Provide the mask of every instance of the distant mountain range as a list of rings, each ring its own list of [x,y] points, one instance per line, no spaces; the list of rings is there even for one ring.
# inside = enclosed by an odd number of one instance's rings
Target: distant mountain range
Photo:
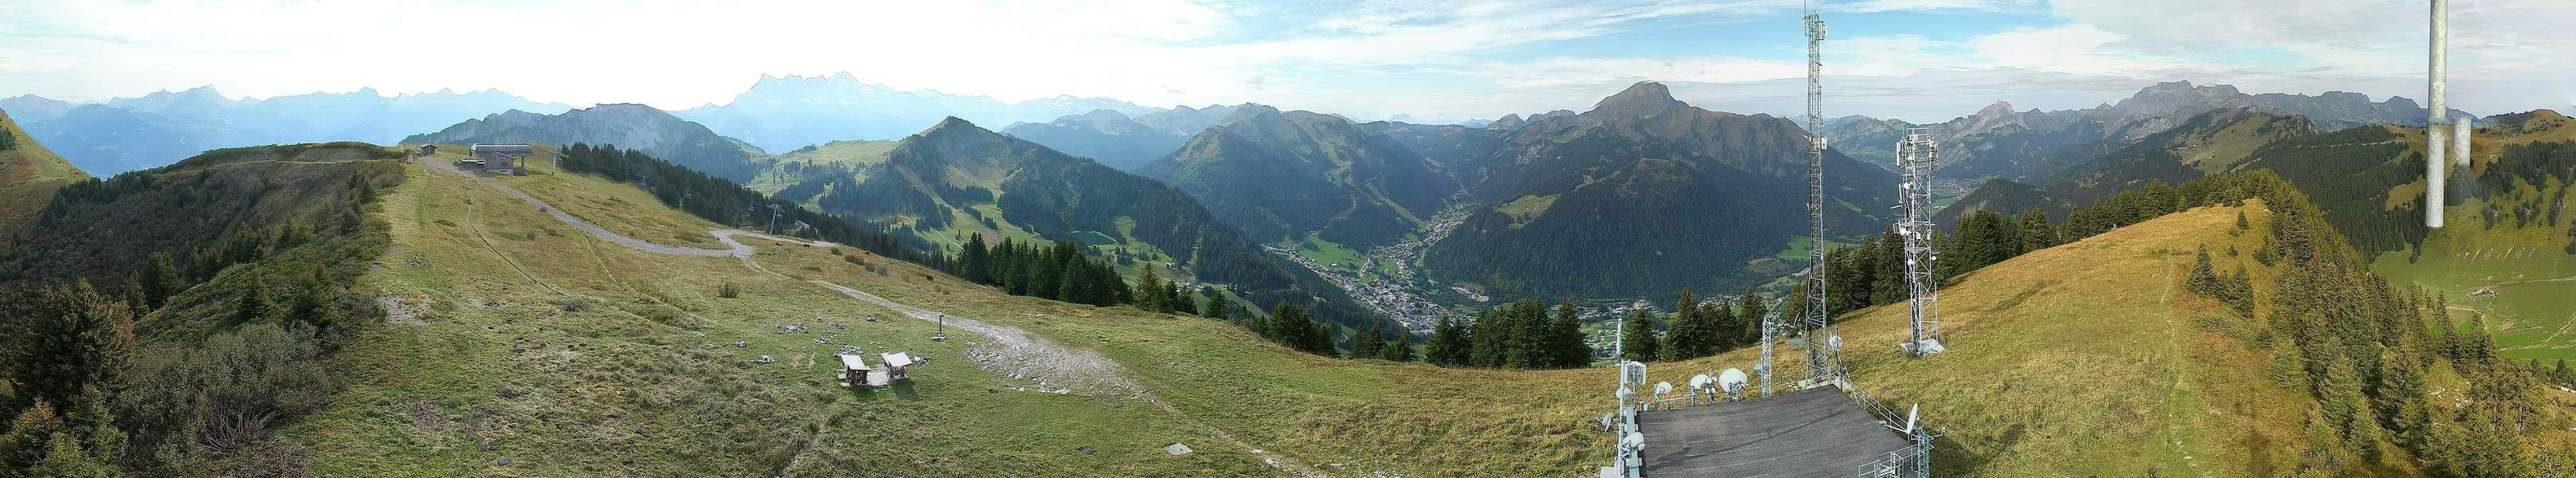
[[[1390,138],[1333,116],[1303,111],[1283,112],[1267,106],[1246,104],[1216,126],[1194,135],[1177,153],[1138,168],[1137,173],[1166,182],[1198,198],[1216,214],[1262,243],[1303,241],[1308,233],[1357,249],[1393,243],[1416,231],[1457,187],[1455,180],[1434,170],[1418,152]]]
[[[163,91],[132,98],[118,98],[95,104],[78,104],[28,95],[0,100],[0,108],[12,112],[30,133],[83,170],[104,175],[165,165],[210,149],[251,145],[349,141],[391,143],[405,136],[482,115],[514,109],[556,111],[569,107],[531,101],[512,95],[491,91],[464,93],[448,92],[385,97],[370,88],[346,93],[316,93],[260,99],[231,99],[208,86],[176,92]]]
[[[782,151],[839,140],[897,140],[951,116],[987,124],[1004,125],[1023,122],[1042,122],[1102,109],[1138,116],[1157,110],[1113,99],[1062,96],[1019,102],[1006,102],[983,96],[956,96],[929,90],[906,91],[860,81],[846,72],[830,76],[763,77],[749,89],[725,105],[708,105],[674,112],[680,117],[703,124],[720,133],[769,150]]]
[[[773,161],[768,154],[739,140],[714,133],[705,127],[642,104],[613,104],[573,110],[552,116],[513,110],[463,122],[432,133],[414,135],[402,139],[402,143],[521,143],[559,145],[578,143],[615,146],[640,151],[670,162],[741,183],[748,183]]]
[[[1136,121],[1117,111],[1102,109],[1079,115],[1066,116],[1047,123],[1023,123],[1012,125],[1002,130],[1004,134],[1034,142],[1074,156],[1089,158],[1116,169],[1131,170],[1171,154],[1190,136],[1158,129]]]
[[[1826,133],[1836,149],[1868,155],[1873,163],[1892,163],[1894,133],[1906,127],[1928,127],[1942,146],[1943,165],[1935,174],[1942,178],[1967,179],[1991,177],[2025,180],[2052,167],[2040,162],[2065,148],[2106,140],[2133,141],[2172,128],[2193,117],[2212,110],[2241,107],[2271,114],[2303,116],[2321,129],[2332,130],[2367,124],[2423,125],[2427,110],[2408,98],[2394,97],[2376,103],[2360,93],[2330,92],[2315,96],[2277,93],[2246,94],[2229,85],[2196,86],[2186,80],[2154,84],[2121,101],[2085,109],[2050,111],[2014,111],[2010,103],[2000,101],[1974,114],[1924,126],[1865,117],[1846,117],[1827,122]],[[2453,109],[2453,117],[2476,118],[2468,113]]]
[[[2108,139],[2067,147],[2029,164],[2031,171],[2016,180],[1993,180],[1934,216],[1936,224],[1953,225],[1957,216],[1979,209],[1989,209],[2008,214],[2035,208],[2060,219],[2070,211],[2112,194],[2144,187],[2152,181],[2174,184],[2205,175],[2235,170],[2262,148],[2273,143],[2319,134],[2320,130],[2306,117],[2271,113],[2252,107],[2234,107],[2204,112],[2133,142]]]
[[[883,225],[932,250],[953,250],[977,233],[991,241],[1074,241],[1123,266],[1154,264],[1184,273],[1198,281],[1224,285],[1239,296],[1265,307],[1284,301],[1302,304],[1330,323],[1362,328],[1370,319],[1346,293],[1266,252],[1179,189],[1021,139],[987,130],[953,116],[899,142],[854,174],[808,166],[805,181],[777,193],[780,198],[813,204],[823,211]]]
[[[1464,188],[1474,211],[1447,238],[1431,245],[1422,260],[1434,281],[1479,285],[1494,296],[1619,298],[1669,295],[1685,287],[1719,291],[1761,282],[1804,266],[1765,259],[1796,248],[1805,234],[1807,135],[1787,119],[1704,110],[1674,99],[1663,85],[1646,81],[1602,100],[1589,111],[1577,114],[1545,114],[1514,129],[1492,149],[1450,161],[1454,175],[1476,179]],[[1894,218],[1885,205],[1895,204],[1895,175],[1828,150],[1826,157],[1830,234],[1848,239],[1879,230]],[[1513,128],[1509,116],[1487,127]]]

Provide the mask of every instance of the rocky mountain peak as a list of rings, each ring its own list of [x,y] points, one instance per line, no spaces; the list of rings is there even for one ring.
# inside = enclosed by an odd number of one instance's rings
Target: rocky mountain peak
[[[1620,117],[1635,117],[1650,116],[1672,108],[1688,105],[1672,97],[1666,86],[1656,82],[1646,81],[1637,83],[1618,93],[1603,99],[1595,107],[1591,112]]]

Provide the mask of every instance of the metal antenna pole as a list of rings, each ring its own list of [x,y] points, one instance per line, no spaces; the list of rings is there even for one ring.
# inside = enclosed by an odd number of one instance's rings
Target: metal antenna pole
[[[2448,138],[2443,124],[2448,122],[2446,106],[2447,47],[2447,12],[2448,0],[2430,0],[2429,56],[2428,61],[2428,114],[2426,134],[2426,176],[2427,186],[2424,208],[2426,227],[2436,229],[2444,227],[2445,182],[2447,174],[2447,164],[2444,159],[2446,138],[2465,142],[2467,138]],[[2463,162],[2468,158],[2457,158]]]
[[[1931,233],[1934,227],[1928,216],[1932,213],[1929,181],[1931,172],[1938,164],[1938,146],[1932,141],[1929,128],[1910,128],[1897,146],[1898,154],[1897,162],[1904,181],[1900,183],[1900,196],[1904,217],[1895,230],[1903,239],[1905,276],[1911,295],[1912,338],[1903,347],[1910,357],[1917,358],[1940,351],[1937,310],[1937,286],[1933,273],[1937,255],[1933,248]]]
[[[1808,54],[1806,107],[1807,127],[1811,141],[1807,177],[1811,189],[1807,209],[1811,226],[1810,265],[1807,283],[1806,306],[1801,318],[1808,354],[1808,379],[1834,380],[1839,377],[1838,359],[1829,323],[1831,315],[1825,300],[1827,287],[1825,279],[1827,239],[1824,218],[1825,197],[1823,162],[1828,142],[1822,131],[1821,42],[1827,35],[1826,25],[1809,5],[1802,4],[1803,20]]]

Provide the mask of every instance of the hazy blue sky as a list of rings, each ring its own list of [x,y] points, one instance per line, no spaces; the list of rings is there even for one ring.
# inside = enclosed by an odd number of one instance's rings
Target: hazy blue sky
[[[1315,2],[1139,0],[1104,2],[928,2],[454,1],[382,0],[225,2],[0,0],[0,96],[28,93],[87,101],[210,84],[236,98],[373,87],[385,94],[495,88],[543,101],[576,104],[640,102],[672,110],[726,101],[764,75],[851,73],[866,82],[1017,100],[1058,95],[1112,97],[1155,106],[1252,101],[1372,119],[1404,112],[1423,119],[1487,118],[1561,108],[1578,110],[1638,79],[1664,80],[1685,100],[1726,112],[1797,112],[1803,56],[1796,0],[1496,2],[1410,1]],[[1935,122],[2004,99],[2021,108],[2073,108],[2109,102],[2160,79],[2233,84],[2250,92],[2358,91],[2375,97],[2422,97],[2425,2],[2370,0],[1858,0],[1821,3],[1834,37],[1827,45],[1828,115],[1867,114]],[[2482,114],[2569,106],[2576,101],[2575,0],[2454,0],[2454,106]]]

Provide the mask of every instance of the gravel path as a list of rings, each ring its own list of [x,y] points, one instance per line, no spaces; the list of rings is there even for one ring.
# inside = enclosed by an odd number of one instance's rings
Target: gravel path
[[[587,232],[597,238],[630,248],[658,254],[696,256],[731,256],[748,254],[747,247],[735,243],[733,250],[702,249],[667,246],[653,243],[607,231],[599,226],[569,214],[541,200],[493,179],[459,170],[452,165],[432,160],[421,161],[436,170],[442,170],[463,176],[535,206],[567,225]]]
[[[813,278],[810,282],[853,298],[887,308],[916,319],[945,323],[950,327],[985,336],[987,340],[969,343],[966,358],[983,370],[1034,384],[1036,392],[1121,397],[1143,401],[1186,423],[1196,425],[1212,439],[1244,449],[1274,469],[1297,476],[1318,477],[1329,475],[1288,457],[1268,453],[1239,440],[1220,429],[1189,419],[1185,413],[1147,392],[1142,385],[1128,377],[1120,364],[1094,351],[1061,346],[1017,328],[995,325],[896,302],[868,292]],[[564,223],[583,230],[610,243],[657,254],[692,256],[730,256],[738,258],[745,266],[765,274],[786,277],[761,267],[753,258],[756,249],[734,238],[744,236],[779,242],[826,247],[835,245],[732,229],[711,229],[710,234],[729,247],[723,250],[664,246],[613,233],[563,211],[505,184],[434,161],[422,161],[441,170],[460,175],[534,205]]]

